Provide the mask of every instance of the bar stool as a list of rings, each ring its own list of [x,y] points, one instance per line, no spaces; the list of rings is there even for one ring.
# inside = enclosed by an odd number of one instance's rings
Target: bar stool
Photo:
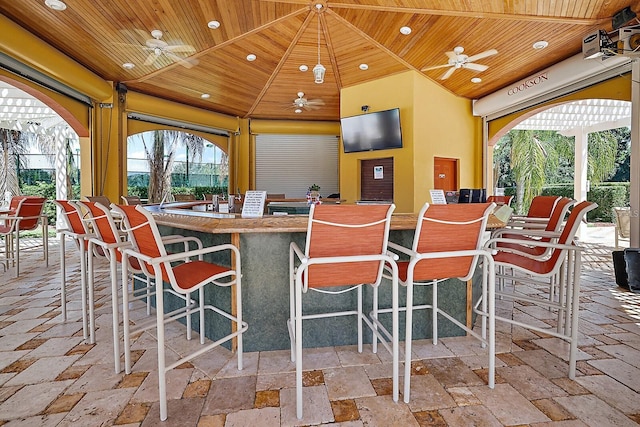
[[[575,379],[577,352],[581,264],[580,253],[582,249],[573,241],[580,223],[587,213],[597,207],[595,203],[583,201],[573,208],[559,237],[553,242],[527,242],[530,247],[551,248],[549,256],[544,258],[535,257],[521,252],[514,252],[509,248],[499,246],[503,244],[522,244],[520,239],[492,238],[485,244],[497,252],[494,256],[498,279],[510,279],[514,289],[496,291],[496,296],[515,301],[521,301],[529,305],[533,304],[558,310],[558,325],[556,330],[545,328],[504,317],[496,316],[496,320],[502,321],[563,339],[569,343],[569,379]],[[516,291],[518,284],[549,285],[559,275],[564,279],[558,283],[558,297],[556,301],[543,297]],[[505,272],[511,271],[512,275]]]
[[[120,248],[122,255],[122,280],[125,284],[130,258],[138,259],[143,271],[156,281],[156,322],[158,345],[158,364],[160,407],[160,419],[164,421],[167,417],[166,378],[167,372],[185,362],[205,353],[211,349],[235,338],[237,342],[237,359],[238,369],[242,369],[242,358],[243,354],[242,335],[249,327],[242,319],[241,263],[239,250],[235,245],[226,244],[174,253],[168,253],[152,215],[142,205],[113,207],[123,216],[123,228],[128,234],[132,248]],[[165,360],[164,325],[168,321],[192,316],[195,312],[199,314],[199,331],[202,348],[185,355],[175,362],[167,365]],[[231,313],[211,304],[205,304],[204,296],[204,287],[209,284],[224,287],[235,287],[235,313]],[[230,321],[231,332],[211,343],[204,345],[205,310],[210,310]],[[172,290],[190,300],[189,293],[198,291],[198,300],[183,309],[164,314],[164,293],[161,289],[166,281]],[[202,255],[229,252],[232,262],[232,268],[204,261]],[[123,324],[125,336],[129,335],[129,324],[126,309],[123,315]],[[128,305],[128,293],[123,291],[123,306]]]
[[[55,200],[54,203],[59,207],[68,228],[57,231],[60,233],[60,257],[61,279],[61,307],[63,319],[67,321],[66,294],[66,236],[70,237],[75,243],[80,253],[81,296],[82,302],[81,301],[83,329],[83,335],[84,339],[89,338],[89,342],[93,344],[95,340],[94,294],[93,287],[88,287],[87,282],[87,257],[94,254],[88,252],[88,239],[95,235],[91,234],[82,218],[82,214],[80,208],[76,203],[66,200]]]
[[[302,394],[302,328],[303,320],[352,315],[357,316],[358,334],[358,351],[362,352],[363,346],[362,327],[363,321],[373,332],[373,351],[377,351],[377,341],[380,340],[393,356],[393,398],[397,403],[399,394],[398,381],[398,276],[394,257],[387,252],[387,246],[391,215],[395,208],[393,204],[376,205],[311,205],[304,252],[294,241],[290,245],[290,316],[288,323],[291,346],[291,358],[296,364],[296,412],[298,420],[303,417]],[[302,295],[310,290],[327,294],[339,295],[353,290],[357,290],[357,310],[335,311],[303,315]],[[391,266],[392,316],[392,332],[388,331],[378,319],[377,311],[378,289],[382,282],[385,263]],[[373,310],[369,318],[362,310],[362,288],[365,284],[373,287]]]
[[[426,203],[420,211],[411,249],[391,242],[388,247],[402,256],[398,263],[399,283],[407,288],[406,307],[399,309],[406,311],[404,401],[409,404],[410,394],[413,310],[430,309],[432,313],[432,343],[436,346],[438,339],[438,315],[442,316],[471,335],[479,339],[483,345],[488,345],[488,386],[494,389],[495,375],[495,348],[494,263],[489,250],[485,250],[482,245],[482,238],[488,218],[495,207],[495,203],[481,203],[434,205]],[[476,312],[482,316],[481,335],[468,327],[438,306],[438,284],[446,279],[455,278],[464,281],[471,279],[476,272],[477,262],[482,259],[482,297],[476,305]],[[413,287],[420,285],[432,286],[432,303],[413,306]],[[387,265],[386,270],[391,273],[391,269]]]

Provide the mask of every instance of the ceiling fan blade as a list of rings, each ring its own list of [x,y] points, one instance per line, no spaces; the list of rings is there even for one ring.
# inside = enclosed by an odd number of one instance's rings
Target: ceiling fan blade
[[[472,63],[467,63],[463,64],[464,69],[465,68],[477,71],[484,71],[489,68],[488,66],[480,64]]]
[[[173,52],[190,53],[194,53],[197,51],[196,50],[193,46],[189,45],[170,45],[165,48],[165,50]]]
[[[174,61],[178,63],[186,68],[191,68],[195,65],[197,65],[198,61],[194,59],[182,58],[179,56],[171,52],[167,51],[163,51],[165,55]]]
[[[454,65],[452,64],[444,64],[442,65],[434,66],[430,67],[426,67],[422,69],[421,70],[421,71],[425,71],[437,69],[448,67],[452,67]]]
[[[440,78],[440,80],[445,80],[449,78],[453,73],[453,72],[457,69],[452,67],[443,74]]]
[[[491,49],[480,53],[475,55],[470,56],[467,58],[467,62],[473,62],[496,54],[499,52],[495,49]]]
[[[143,65],[146,66],[152,65],[156,60],[157,59],[157,55],[152,51],[147,57]]]
[[[455,60],[458,56],[455,52],[451,51],[447,51],[446,53],[445,51],[446,56],[450,59],[451,59]]]
[[[324,106],[325,104],[325,102],[321,99],[312,99],[308,101],[308,104],[313,105]]]

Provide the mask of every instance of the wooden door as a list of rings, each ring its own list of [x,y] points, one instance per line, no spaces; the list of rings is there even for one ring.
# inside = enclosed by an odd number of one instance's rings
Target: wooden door
[[[394,193],[394,182],[393,157],[377,159],[361,160],[361,200],[380,201],[393,201]]]
[[[434,189],[441,189],[445,191],[458,191],[458,159],[434,157]]]

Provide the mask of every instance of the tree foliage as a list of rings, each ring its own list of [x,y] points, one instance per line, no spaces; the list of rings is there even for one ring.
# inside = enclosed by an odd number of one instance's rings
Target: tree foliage
[[[574,139],[552,131],[512,130],[499,141],[494,149],[494,181],[497,187],[516,187],[516,210],[520,213],[526,211],[533,197],[540,194],[544,185],[574,182],[575,157],[574,150]],[[630,135],[628,127],[605,131],[589,133],[588,150],[587,179],[594,183],[602,182],[622,177],[628,180]]]
[[[161,130],[150,131],[140,134],[150,172],[148,197],[150,203],[158,203],[170,196],[171,192],[171,174],[175,161],[178,146],[185,146],[192,160],[201,157],[206,141],[201,137],[184,132],[179,131]]]

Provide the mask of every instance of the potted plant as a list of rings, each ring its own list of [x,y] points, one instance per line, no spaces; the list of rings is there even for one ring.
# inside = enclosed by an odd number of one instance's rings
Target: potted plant
[[[307,201],[308,203],[312,203],[319,204],[320,202],[320,186],[316,184],[312,184],[312,185],[308,187],[307,197]]]

